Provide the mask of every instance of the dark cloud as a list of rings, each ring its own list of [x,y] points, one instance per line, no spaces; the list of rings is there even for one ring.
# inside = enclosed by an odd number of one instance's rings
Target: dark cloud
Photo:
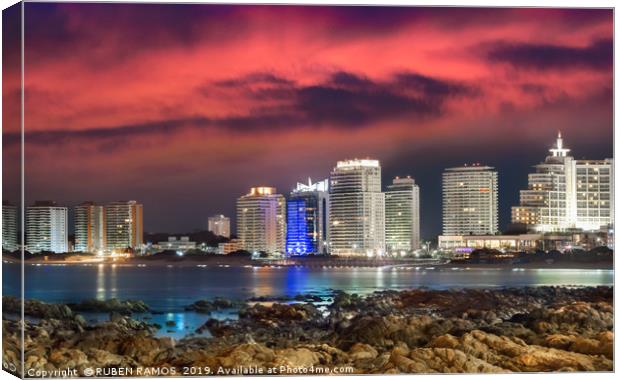
[[[462,84],[409,72],[398,73],[386,81],[374,81],[364,76],[348,72],[341,71],[335,73],[323,84],[302,88],[297,91],[298,108],[312,123],[335,123],[344,126],[360,126],[380,120],[405,117],[416,118],[422,118],[440,116],[443,112],[444,103],[449,97],[474,92],[474,89]]]
[[[471,86],[469,86],[456,82],[443,80],[415,73],[404,72],[396,74],[394,84],[408,89],[412,89],[421,92],[427,96],[436,97],[447,97],[468,94],[472,95],[479,92]]]
[[[497,63],[505,63],[517,68],[543,70],[581,68],[604,70],[609,70],[613,62],[613,39],[599,39],[584,47],[579,47],[560,45],[519,43],[498,42],[493,44],[488,48],[486,56],[489,61]]]
[[[25,40],[28,64],[35,65],[43,61],[48,62],[55,59],[63,59],[80,54],[87,63],[96,66],[115,63],[146,50],[189,47],[202,43],[227,41],[237,37],[249,29],[244,18],[235,14],[241,9],[236,6],[200,4],[188,5],[170,4],[74,3],[26,3],[25,20]]]
[[[369,79],[364,76],[354,74],[349,72],[343,71],[339,71],[331,75],[329,83],[336,86],[342,86],[350,88],[355,87],[355,88],[364,87],[374,84]]]
[[[169,135],[188,129],[215,128],[235,133],[258,133],[284,129],[328,126],[332,128],[363,128],[377,121],[407,117],[413,119],[436,117],[442,115],[444,102],[450,97],[467,93],[475,90],[465,85],[413,73],[399,73],[386,81],[374,81],[363,76],[341,71],[333,74],[323,82],[312,86],[297,86],[293,81],[268,73],[255,73],[211,84],[216,87],[226,87],[243,92],[250,91],[256,96],[260,95],[263,99],[283,103],[279,107],[267,106],[255,109],[246,114],[214,118],[200,115],[191,117],[125,125],[76,130],[56,130],[28,132],[26,136],[26,144],[57,144],[68,143],[78,139],[88,139],[97,143],[106,151],[115,146],[111,142],[151,135]],[[256,91],[246,89],[247,85],[257,83],[269,84],[270,88]],[[18,134],[5,134],[5,144],[15,144],[20,140]],[[203,94],[207,93],[210,87],[206,86],[196,90]],[[417,91],[413,95],[406,91],[412,88]]]
[[[383,6],[332,6],[306,8],[304,13],[326,20],[329,27],[325,30],[337,38],[358,38],[362,36],[394,33],[405,27],[426,24],[432,24],[447,31],[456,32],[471,27],[492,27],[501,25],[525,23],[537,18],[544,18],[547,25],[556,24],[568,26],[573,29],[577,29],[603,22],[612,22],[614,12],[610,9],[566,9],[556,8],[460,7]],[[303,7],[286,7],[290,8],[305,8]]]
[[[388,87],[372,83],[363,90],[354,90],[325,86],[311,86],[300,89],[297,94],[298,101],[297,106],[307,119],[318,124],[334,124],[349,127],[363,126],[378,120],[396,118],[406,115],[421,117],[439,114],[441,103],[422,98],[411,97],[392,91]]]
[[[258,72],[254,73],[251,73],[241,77],[224,80],[216,81],[213,84],[217,86],[229,88],[236,88],[242,86],[246,86],[258,84],[277,85],[277,86],[286,85],[291,85],[295,83],[293,81],[277,75],[267,72]]]

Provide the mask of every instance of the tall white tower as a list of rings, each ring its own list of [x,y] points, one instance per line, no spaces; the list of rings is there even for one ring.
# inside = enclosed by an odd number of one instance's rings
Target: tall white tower
[[[27,250],[33,252],[50,251],[56,253],[64,253],[68,251],[68,211],[66,207],[59,207],[54,202],[48,201],[37,201],[34,205],[27,207],[26,214],[26,236]]]
[[[286,224],[285,213],[286,205],[286,201],[283,195],[277,193],[276,189],[272,187],[256,187],[251,189],[249,193],[238,198],[237,203],[237,230],[240,243],[242,249],[252,252],[258,252],[262,251],[273,254],[285,252]]]
[[[330,176],[329,197],[329,230],[330,250],[332,254],[347,256],[366,256],[370,257],[383,256],[385,252],[385,198],[381,190],[381,168],[378,160],[361,160],[338,161]]]
[[[495,234],[498,230],[498,180],[497,171],[492,167],[475,164],[474,165],[446,169],[443,175],[443,235],[480,235]]]
[[[386,244],[388,252],[409,252],[420,248],[420,210],[419,187],[411,177],[402,178],[396,177],[385,193],[386,233]]]

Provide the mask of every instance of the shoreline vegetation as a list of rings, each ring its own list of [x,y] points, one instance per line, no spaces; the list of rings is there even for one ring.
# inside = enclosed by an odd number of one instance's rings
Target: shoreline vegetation
[[[387,267],[410,266],[440,268],[476,268],[497,269],[512,268],[535,269],[602,269],[613,270],[613,250],[612,253],[597,254],[582,253],[578,254],[538,255],[525,255],[516,259],[504,260],[482,260],[476,259],[454,260],[423,258],[419,259],[409,258],[386,258],[380,259],[335,257],[331,256],[297,257],[277,259],[253,259],[246,255],[223,255],[191,254],[183,256],[164,254],[159,254],[147,256],[123,257],[101,257],[85,254],[59,254],[45,255],[27,254],[24,263],[28,265],[95,265],[148,266],[172,266],[176,267],[193,266],[246,267],[326,267],[333,268],[364,267]],[[2,258],[5,263],[21,263],[21,256],[17,253],[5,253]]]
[[[79,376],[89,375],[88,369],[150,368],[154,372],[144,373],[137,372],[125,373],[134,376],[161,374],[186,375],[231,374],[325,374],[344,369],[353,374],[519,372],[577,371],[613,371],[613,287],[596,287],[530,287],[526,288],[438,290],[421,289],[380,291],[364,296],[336,291],[323,298],[313,294],[302,294],[292,297],[259,297],[242,300],[217,298],[198,300],[185,309],[204,314],[204,324],[182,340],[155,336],[159,326],[132,318],[132,314],[151,310],[143,301],[111,300],[103,301],[87,300],[74,304],[49,304],[34,300],[25,301],[25,365],[27,378],[57,370],[73,370]],[[20,337],[18,322],[4,314],[3,319],[3,354],[6,362],[18,364]],[[21,300],[3,296],[3,313],[21,312]],[[213,318],[213,312],[228,308],[236,308],[239,319],[218,320]],[[81,312],[109,313],[109,321],[91,323],[86,321]],[[211,336],[195,335],[207,331]]]

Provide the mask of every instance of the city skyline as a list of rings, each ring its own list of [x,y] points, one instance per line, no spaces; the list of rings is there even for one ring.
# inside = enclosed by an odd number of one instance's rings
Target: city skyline
[[[520,189],[505,189],[500,179],[497,186],[499,189],[497,196],[498,202],[497,209],[508,209],[507,216],[502,216],[500,211],[498,224],[500,228],[495,232],[501,232],[511,229],[510,225],[516,223],[511,214],[511,210],[518,206],[519,200]],[[115,203],[108,201],[97,202],[89,201],[77,201],[73,203],[61,203],[54,200],[59,206],[68,208],[68,220],[75,220],[78,216],[74,214],[78,208],[84,204],[90,203],[94,205],[99,205],[107,203]],[[230,231],[237,232],[236,217],[236,207],[231,213],[221,214],[222,207],[216,209],[215,214],[208,217],[204,217],[204,221],[208,222],[215,217],[225,217],[229,219]],[[186,230],[165,230],[151,231],[144,229],[145,233],[166,233],[179,234],[202,230],[210,230],[207,222]],[[438,212],[440,216],[440,224],[439,231],[434,235],[427,235],[421,234],[421,239],[426,240],[432,240],[445,233],[441,230],[445,227],[445,222],[442,221],[444,203],[440,198],[440,203],[438,207]],[[455,170],[461,168],[468,168],[485,167],[485,165],[479,162],[467,163],[460,166],[445,168],[439,173],[440,178],[445,175],[445,171]],[[402,177],[398,175],[386,180],[383,175],[379,174],[381,177],[381,191],[384,192],[388,191],[390,184],[393,179]],[[505,193],[513,193],[517,194],[517,201],[511,205],[504,205],[501,200],[507,197]],[[298,189],[307,185],[297,182],[295,186],[290,186],[288,191],[283,190],[287,200]],[[429,206],[424,203],[425,188],[422,188],[421,192],[420,209],[423,210]],[[427,222],[420,215],[420,231],[428,230],[428,228],[424,228]],[[74,228],[75,223],[69,223],[69,234],[75,234]],[[598,160],[600,161],[607,160],[607,158],[582,158],[586,161]],[[491,166],[498,178],[502,178],[502,172]],[[262,185],[248,184],[249,187],[274,187],[265,185],[263,180]],[[553,151],[557,144],[557,138],[555,143],[549,146],[546,152]],[[523,188],[527,188],[528,176],[526,173]],[[540,165],[532,163],[529,167],[529,171]],[[231,196],[230,200],[234,205],[237,197]],[[31,206],[41,200],[35,200],[25,206]],[[415,177],[410,175],[404,175],[403,177],[411,177],[415,182]],[[443,192],[443,187],[440,183],[439,187]],[[149,220],[145,218],[146,225]],[[564,149],[567,151],[573,151],[570,149]]]
[[[612,14],[605,10],[320,7],[96,4],[26,4],[26,9],[26,84],[28,117],[26,121],[26,205],[38,199],[54,199],[60,204],[75,205],[87,199],[100,203],[115,199],[140,199],[145,208],[145,231],[189,231],[205,226],[205,215],[234,215],[234,197],[261,183],[285,190],[308,177],[324,178],[335,161],[348,157],[374,157],[382,163],[382,183],[410,174],[421,188],[421,236],[427,239],[441,232],[441,170],[465,163],[478,162],[495,167],[499,174],[499,229],[505,229],[510,220],[510,207],[519,203],[519,192],[502,190],[527,188],[527,175],[551,145],[560,128],[576,159],[584,157],[600,159],[612,156]],[[4,148],[7,155],[17,152],[18,137],[5,130]],[[5,199],[15,202],[18,192],[7,183]],[[4,92],[15,93],[19,83],[6,82]],[[277,30],[263,27],[275,20],[283,21]],[[4,167],[8,177],[14,176],[14,168]],[[5,124],[17,115],[6,112]],[[350,34],[339,32],[345,28],[355,31]],[[215,34],[213,30],[235,30]],[[63,80],[71,72],[72,81]],[[458,44],[451,36],[460,35]]]

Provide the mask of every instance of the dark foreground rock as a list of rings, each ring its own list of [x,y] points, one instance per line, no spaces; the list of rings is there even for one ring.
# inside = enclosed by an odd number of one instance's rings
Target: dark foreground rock
[[[170,338],[156,338],[152,326],[118,314],[109,322],[88,326],[77,318],[46,318],[37,323],[26,323],[25,368],[46,369],[75,368],[81,376],[86,367],[140,367],[173,368],[177,375],[183,375],[184,367],[201,368],[203,372],[193,375],[220,374],[236,374],[244,368],[271,374],[270,369],[278,368],[277,374],[326,374],[337,369],[342,373],[449,373],[583,371],[613,371],[613,288],[600,287],[575,289],[557,288],[528,288],[524,289],[439,291],[421,290],[378,292],[365,297],[338,293],[324,314],[311,304],[279,304],[246,306],[239,311],[239,320],[221,321],[210,319],[201,327],[213,337],[189,337],[176,342]],[[4,319],[4,356],[8,361],[17,360],[19,339],[17,322]]]
[[[124,300],[122,301],[114,298],[106,301],[93,299],[83,301],[77,304],[71,304],[67,305],[74,311],[83,312],[108,312],[106,313],[115,312],[125,315],[129,315],[133,313],[142,313],[147,312],[150,310],[148,305],[142,301],[136,300]]]
[[[50,304],[35,300],[26,300],[23,304],[25,315],[30,317],[52,319],[70,319],[74,318],[74,313],[67,305],[57,304]],[[2,300],[3,313],[9,313],[19,315],[21,314],[22,303],[20,298],[9,296],[5,296]]]
[[[194,311],[198,313],[209,314],[215,311],[234,308],[242,306],[242,303],[222,298],[217,297],[212,300],[201,300],[197,301],[192,304],[185,307],[185,311]]]

